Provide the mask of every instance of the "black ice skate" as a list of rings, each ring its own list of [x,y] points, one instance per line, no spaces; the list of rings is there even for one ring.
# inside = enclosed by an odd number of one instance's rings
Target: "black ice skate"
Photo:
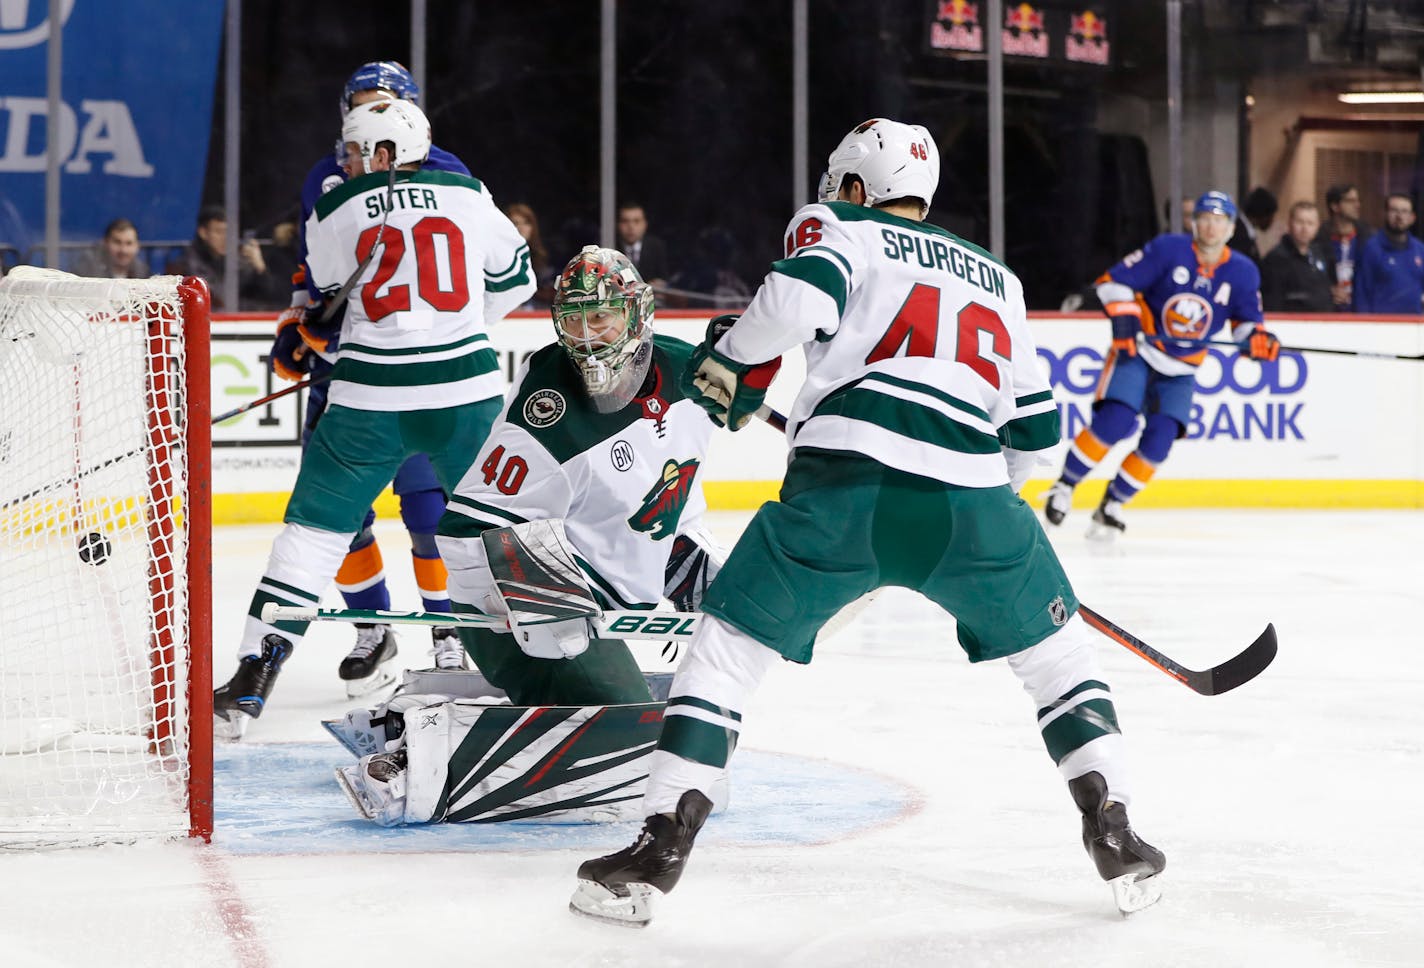
[[[642,928],[651,920],[650,899],[653,891],[668,894],[680,878],[697,834],[713,808],[713,802],[699,791],[691,790],[683,794],[678,803],[675,817],[659,814],[647,818],[642,832],[631,846],[613,854],[584,862],[578,870],[579,884],[570,902],[570,911],[615,925]]]
[[[1061,524],[1071,508],[1073,487],[1074,486],[1061,479],[1052,485],[1046,493],[1045,498],[1044,514],[1048,523],[1056,526]]]
[[[341,661],[338,672],[339,676],[347,685],[347,693],[350,698],[360,697],[395,682],[395,672],[384,667],[397,656],[397,643],[390,625],[357,624],[357,641],[349,654]]]
[[[1105,493],[1103,500],[1092,515],[1093,527],[1087,536],[1097,538],[1110,538],[1125,531],[1126,526],[1122,516],[1122,502],[1114,499]]]
[[[250,720],[260,717],[268,697],[283,664],[292,653],[292,642],[274,632],[263,639],[261,654],[242,657],[237,671],[227,683],[215,690],[213,698],[214,732],[217,738],[233,741],[241,739]]]
[[[1112,888],[1118,908],[1125,917],[1160,901],[1161,887],[1157,877],[1166,867],[1165,855],[1141,839],[1131,828],[1123,804],[1108,801],[1107,785],[1100,773],[1090,772],[1069,782],[1070,793],[1083,815],[1083,842],[1100,875]]]

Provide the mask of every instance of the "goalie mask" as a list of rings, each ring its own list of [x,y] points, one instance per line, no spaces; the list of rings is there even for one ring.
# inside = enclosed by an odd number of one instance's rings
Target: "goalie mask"
[[[650,367],[653,343],[654,294],[627,256],[616,250],[589,244],[565,266],[559,278],[551,311],[559,341],[578,371],[597,412],[615,412],[628,404],[642,385]]]
[[[866,205],[871,206],[901,198],[914,197],[924,201],[926,215],[938,183],[940,164],[937,146],[926,128],[877,117],[862,123],[845,136],[828,160],[828,169],[822,176],[818,197],[823,202],[836,199],[845,176],[853,174],[861,178],[866,194]]]
[[[390,141],[394,146],[392,167],[424,162],[428,156],[432,142],[429,122],[421,109],[412,102],[400,100],[381,100],[357,106],[348,113],[342,127],[342,142],[357,145],[367,172],[371,171],[371,159],[379,143]]]

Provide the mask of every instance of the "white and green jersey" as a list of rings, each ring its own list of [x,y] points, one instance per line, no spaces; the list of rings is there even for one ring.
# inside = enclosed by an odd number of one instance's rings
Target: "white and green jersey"
[[[440,526],[439,546],[448,569],[451,600],[483,610],[493,586],[480,535],[485,530],[537,520],[561,518],[578,563],[606,608],[652,608],[663,598],[669,556],[677,535],[699,535],[706,506],[699,474],[714,426],[700,406],[682,397],[676,382],[693,349],[687,343],[658,334],[650,371],[657,376],[649,394],[610,414],[594,411],[575,369],[558,343],[534,352],[522,367],[500,414],[475,461],[452,495]]]
[[[1059,442],[1059,417],[1027,323],[1021,282],[1007,267],[983,250],[934,225],[843,202],[803,206],[788,226],[785,258],[775,263],[745,313],[718,343],[717,350],[740,362],[763,363],[804,342],[808,376],[789,416],[788,435],[792,446],[853,452],[905,471],[962,486],[991,488],[1011,481],[1003,449],[1027,452],[1049,449]]]
[[[307,223],[308,268],[315,286],[328,294],[342,286],[380,239],[382,246],[349,293],[329,399],[332,404],[363,410],[402,411],[445,408],[501,396],[504,384],[486,328],[529,298],[535,288],[527,244],[477,179],[442,170],[398,171],[388,221],[382,230],[389,174],[371,173],[348,181],[320,197]]]

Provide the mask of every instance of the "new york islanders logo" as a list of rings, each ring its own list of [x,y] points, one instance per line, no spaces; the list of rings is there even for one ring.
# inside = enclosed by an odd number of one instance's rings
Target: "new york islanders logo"
[[[1186,340],[1204,340],[1210,328],[1213,316],[1211,305],[1201,296],[1195,293],[1177,293],[1167,300],[1162,311],[1162,322],[1167,338]]]
[[[635,531],[648,534],[655,540],[661,540],[674,534],[681,514],[690,496],[693,482],[699,467],[699,460],[692,459],[680,464],[672,459],[665,461],[660,480],[645,494],[642,505],[628,520],[629,526]]]

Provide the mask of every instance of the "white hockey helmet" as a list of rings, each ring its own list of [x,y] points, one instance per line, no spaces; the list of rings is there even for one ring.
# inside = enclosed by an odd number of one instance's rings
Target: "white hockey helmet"
[[[845,136],[828,158],[828,168],[822,177],[819,192],[820,201],[829,201],[836,198],[846,175],[857,175],[864,185],[867,206],[901,198],[914,197],[924,200],[927,212],[938,184],[940,163],[936,143],[925,127],[882,118],[874,118],[860,124]]]
[[[354,107],[348,112],[342,127],[342,143],[356,143],[368,172],[375,149],[381,142],[391,142],[394,146],[393,168],[407,164],[424,162],[428,156],[432,142],[430,124],[422,110],[410,100],[379,100]]]
[[[560,343],[577,369],[596,411],[604,413],[618,411],[630,403],[646,378],[651,362],[653,342],[654,298],[652,287],[645,283],[629,258],[617,250],[588,244],[565,266],[556,283],[551,313]]]

